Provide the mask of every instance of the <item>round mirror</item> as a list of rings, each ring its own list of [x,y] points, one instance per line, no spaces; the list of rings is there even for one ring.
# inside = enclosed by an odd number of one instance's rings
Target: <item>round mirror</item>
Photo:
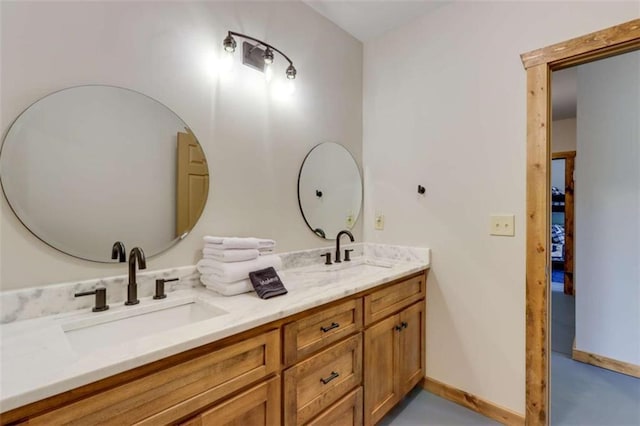
[[[33,104],[16,119],[6,134],[0,153],[0,181],[9,204],[22,223],[36,236],[49,245],[72,256],[98,262],[112,262],[112,247],[116,241],[123,242],[127,250],[139,245],[149,257],[159,253],[174,245],[191,230],[202,213],[208,195],[209,173],[203,150],[187,125],[167,107],[152,98],[131,90],[116,87],[95,85],[74,87],[53,93]]]
[[[352,228],[357,220],[360,212],[362,201],[362,182],[358,167],[353,157],[342,145],[335,143],[322,143],[313,148],[306,157],[301,168],[298,181],[298,196],[301,212],[307,224],[316,235],[326,239],[334,239],[339,231]]]

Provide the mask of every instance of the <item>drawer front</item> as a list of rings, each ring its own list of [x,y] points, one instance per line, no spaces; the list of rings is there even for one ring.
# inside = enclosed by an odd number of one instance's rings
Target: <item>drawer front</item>
[[[286,425],[299,425],[307,422],[362,383],[362,334],[360,333],[332,346],[293,367],[284,372],[284,420]]]
[[[361,426],[363,423],[363,388],[359,387],[334,404],[324,412],[307,424],[310,426],[324,426],[328,425],[335,426]]]
[[[338,340],[362,329],[362,298],[357,298],[326,309],[286,325],[284,331],[285,347],[284,345],[285,365],[289,366],[302,359],[306,356],[323,348]]]
[[[273,378],[250,389],[204,412],[198,416],[199,420],[198,425],[207,426],[229,426],[233,425],[242,426],[271,426],[280,424],[280,375]]]
[[[426,274],[423,274],[413,277],[372,293],[364,297],[364,316],[365,326],[377,321],[397,312],[403,308],[425,297],[426,291]]]
[[[278,370],[280,357],[280,330],[273,330],[193,359],[65,406],[61,408],[29,420],[29,424],[57,425],[68,424],[132,424],[138,422],[145,424],[165,424],[185,417],[203,407],[229,394]]]

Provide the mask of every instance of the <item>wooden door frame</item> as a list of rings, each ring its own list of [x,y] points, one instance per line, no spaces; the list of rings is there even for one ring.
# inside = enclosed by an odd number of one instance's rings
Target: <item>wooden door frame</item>
[[[574,238],[575,232],[574,211],[574,175],[576,151],[552,152],[552,160],[565,159],[565,175],[564,179],[565,185],[564,228],[565,232],[563,269],[564,275],[564,294],[570,295],[574,295]]]
[[[550,116],[551,72],[572,66],[639,49],[640,45],[640,18],[561,43],[522,54],[521,59],[527,74],[527,141],[526,278],[526,425],[547,425],[549,421],[549,356],[550,352],[549,335],[549,293],[550,229]]]

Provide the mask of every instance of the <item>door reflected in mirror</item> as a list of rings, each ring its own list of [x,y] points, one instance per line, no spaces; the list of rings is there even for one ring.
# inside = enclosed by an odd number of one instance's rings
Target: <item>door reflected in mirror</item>
[[[313,148],[306,157],[301,167],[298,183],[298,196],[301,212],[309,228],[319,237],[327,239],[334,239],[340,230],[353,228],[359,216],[362,202],[362,181],[358,167],[352,155],[342,145],[335,143],[322,143]]]
[[[205,206],[209,187],[209,171],[204,153],[195,136],[183,120],[163,104],[141,93],[118,87],[93,85],[68,88],[51,94],[34,103],[17,118],[8,130],[0,154],[0,181],[9,204],[20,220],[32,233],[48,245],[75,257],[98,262],[112,262],[111,249],[114,241],[122,241],[127,248],[142,246],[149,257],[166,250],[186,235],[195,225]]]

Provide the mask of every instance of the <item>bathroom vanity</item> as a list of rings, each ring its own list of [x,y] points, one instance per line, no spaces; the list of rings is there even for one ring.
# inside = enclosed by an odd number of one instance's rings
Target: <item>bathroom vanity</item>
[[[201,288],[172,292],[167,300],[179,298],[186,291],[192,298],[222,309],[224,313],[207,320],[167,331],[160,337],[149,336],[144,344],[133,342],[102,352],[91,352],[74,358],[71,365],[47,379],[39,380],[34,371],[31,387],[7,396],[7,382],[3,380],[3,405],[2,424],[27,422],[34,425],[69,424],[186,424],[190,425],[223,424],[261,425],[334,424],[367,425],[376,423],[410,390],[423,379],[425,370],[425,305],[428,262],[397,262],[384,265],[361,259],[352,266],[334,270],[318,265],[283,271],[281,275],[289,290],[287,295],[264,301],[251,294],[223,298]]]

